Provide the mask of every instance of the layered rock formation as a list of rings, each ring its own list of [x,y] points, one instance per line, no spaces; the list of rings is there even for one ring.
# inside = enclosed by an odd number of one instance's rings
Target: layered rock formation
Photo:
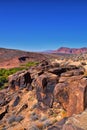
[[[56,53],[60,53],[71,54],[77,54],[86,53],[87,52],[87,48],[86,47],[82,48],[72,48],[62,47],[52,52]]]

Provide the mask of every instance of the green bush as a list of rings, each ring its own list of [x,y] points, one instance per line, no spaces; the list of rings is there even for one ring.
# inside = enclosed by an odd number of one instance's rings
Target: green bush
[[[27,69],[29,67],[34,66],[38,64],[37,62],[30,62],[26,63],[26,64],[22,66],[17,68],[5,69],[0,69],[0,89],[4,88],[5,87],[5,83],[6,85],[8,81],[8,76],[13,74],[19,71]]]
[[[28,64],[27,62],[25,66],[28,67],[34,66],[38,64],[38,62],[28,62]]]
[[[8,78],[4,76],[0,76],[0,88],[3,88],[5,83],[9,80],[6,79]]]
[[[26,68],[20,67],[19,68],[15,68],[7,69],[0,69],[0,89],[4,88],[5,85],[8,81],[8,76],[13,74]]]

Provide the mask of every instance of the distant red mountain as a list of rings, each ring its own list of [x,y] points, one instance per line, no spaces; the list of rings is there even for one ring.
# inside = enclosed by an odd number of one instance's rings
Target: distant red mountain
[[[56,50],[52,51],[52,53],[59,53],[72,54],[77,54],[86,53],[87,52],[87,48],[86,47],[82,48],[72,48],[62,47]]]

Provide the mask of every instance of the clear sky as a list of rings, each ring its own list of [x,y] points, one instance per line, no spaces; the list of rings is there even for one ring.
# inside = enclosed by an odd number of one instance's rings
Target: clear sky
[[[87,0],[0,0],[0,47],[11,48],[26,50],[32,51],[36,51],[49,50],[56,49],[62,46],[67,47],[76,47],[78,48],[83,47],[87,47]]]

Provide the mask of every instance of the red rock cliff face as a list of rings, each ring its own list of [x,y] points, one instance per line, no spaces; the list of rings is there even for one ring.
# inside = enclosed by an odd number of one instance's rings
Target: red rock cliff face
[[[87,52],[87,48],[86,47],[77,49],[78,48],[70,48],[62,47],[52,52],[56,53],[60,53],[71,54],[75,54],[86,53]]]

